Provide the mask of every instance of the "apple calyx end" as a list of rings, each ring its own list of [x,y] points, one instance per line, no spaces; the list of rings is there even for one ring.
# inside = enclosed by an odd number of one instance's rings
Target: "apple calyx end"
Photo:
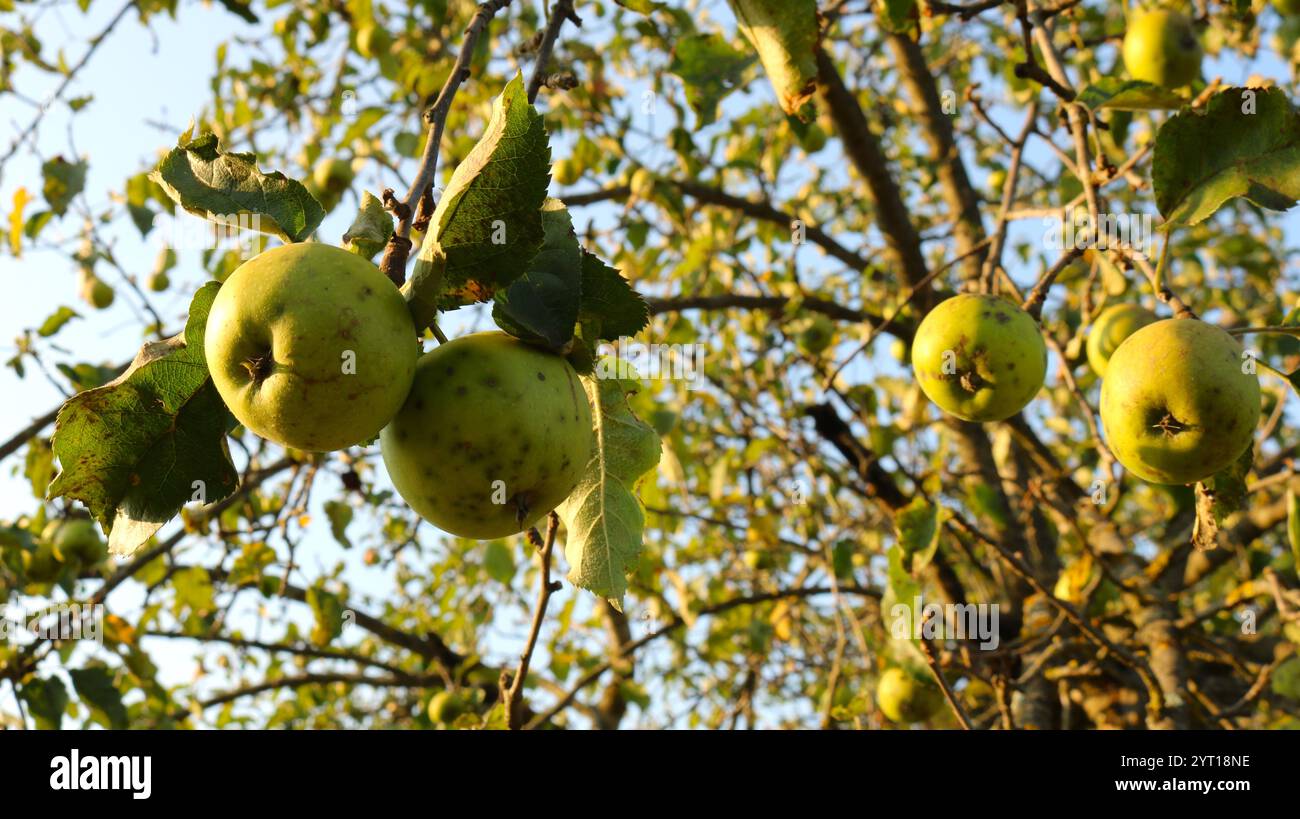
[[[1189,426],[1178,420],[1170,413],[1166,412],[1157,423],[1153,424],[1151,428],[1161,430],[1162,435],[1167,438],[1171,438],[1188,429]]]
[[[256,386],[270,376],[274,364],[273,359],[269,351],[267,353],[257,356],[252,356],[240,363]]]

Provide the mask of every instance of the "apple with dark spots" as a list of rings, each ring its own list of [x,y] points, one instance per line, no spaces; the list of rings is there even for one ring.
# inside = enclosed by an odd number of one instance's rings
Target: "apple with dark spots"
[[[1250,446],[1261,412],[1259,377],[1246,365],[1242,345],[1223,329],[1196,319],[1164,319],[1140,328],[1120,344],[1110,359],[1101,392],[1100,412],[1109,448],[1126,469],[1146,481],[1161,484],[1187,484],[1203,480],[1230,466]]]
[[[925,395],[943,410],[963,420],[982,422],[1004,420],[1025,407],[1043,385],[1046,372],[1046,348],[1038,325],[1028,313],[1015,304],[992,295],[960,294],[944,301],[928,313],[917,329],[911,352],[913,370]]]
[[[518,533],[556,507],[572,492],[585,470],[592,448],[592,412],[576,371],[562,358],[497,331],[458,337],[421,357],[407,402],[381,435],[382,455],[395,488],[419,515],[444,531],[465,538],[492,539]]]
[[[205,351],[210,372],[220,395],[240,423],[258,435],[281,445],[309,451],[331,451],[372,440],[401,407],[412,382],[419,349],[414,323],[399,290],[368,260],[333,246],[316,243],[297,243],[268,250],[240,266],[223,284],[213,304],[206,327]]]

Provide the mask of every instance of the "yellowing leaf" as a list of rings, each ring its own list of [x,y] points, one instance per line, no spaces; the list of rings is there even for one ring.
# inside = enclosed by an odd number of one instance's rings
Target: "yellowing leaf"
[[[9,238],[11,250],[15,257],[21,257],[23,228],[24,224],[23,215],[26,206],[32,199],[25,187],[19,187],[15,192],[13,198],[13,209],[10,215],[10,225]]]

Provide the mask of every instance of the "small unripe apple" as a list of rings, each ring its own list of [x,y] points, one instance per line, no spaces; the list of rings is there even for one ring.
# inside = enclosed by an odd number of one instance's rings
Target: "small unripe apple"
[[[24,569],[28,579],[36,583],[50,583],[57,579],[63,567],[63,563],[57,555],[53,543],[47,540],[39,544],[35,552],[23,552]]]
[[[1023,409],[1042,387],[1046,372],[1046,347],[1038,325],[1028,313],[1009,301],[990,295],[960,294],[941,303],[928,313],[916,331],[911,355],[913,370],[925,395],[943,410],[962,419],[981,422],[1003,420]]]
[[[1007,180],[1007,172],[1003,169],[995,169],[988,175],[988,184],[990,191],[995,197],[1000,198]]]
[[[1087,338],[1086,353],[1090,366],[1099,377],[1104,377],[1108,361],[1116,348],[1136,330],[1159,319],[1156,315],[1137,304],[1125,303],[1110,306],[1105,308],[1094,323]]]
[[[341,157],[334,156],[322,158],[314,167],[311,177],[306,186],[327,212],[337,206],[343,195],[351,186],[356,174],[352,162]]]
[[[1131,77],[1168,88],[1177,88],[1189,84],[1199,75],[1202,56],[1202,50],[1190,18],[1177,10],[1155,9],[1143,12],[1135,12],[1129,22],[1122,48],[1123,61]]]
[[[454,339],[421,357],[406,403],[381,434],[382,454],[392,482],[406,502],[424,519],[450,534],[468,538],[491,539],[518,533],[553,509],[573,491],[585,470],[593,444],[591,407],[576,372],[562,357],[524,343],[502,332],[485,332]]]
[[[409,391],[419,351],[415,329],[406,303],[393,283],[368,260],[336,247],[317,243],[298,243],[270,249],[240,266],[223,284],[212,306],[206,328],[205,351],[212,378],[223,400],[241,424],[260,436],[288,447],[312,451],[330,451],[372,440],[397,412]]]
[[[458,693],[445,690],[434,693],[427,706],[427,714],[430,720],[437,724],[451,724],[460,716],[470,711],[471,707],[467,699]]]
[[[1196,319],[1164,319],[1138,329],[1112,353],[1102,385],[1100,412],[1109,448],[1126,469],[1146,481],[1161,484],[1189,484],[1205,479],[1230,466],[1249,447],[1260,416],[1260,390],[1257,375],[1245,360],[1242,346],[1223,329]]]
[[[115,291],[113,287],[95,275],[88,268],[83,271],[81,287],[81,298],[96,309],[106,309],[113,304],[115,297]]]
[[[921,722],[935,715],[944,703],[943,693],[933,680],[912,674],[900,667],[891,667],[882,674],[877,687],[877,704],[882,713],[893,722],[903,724]]]
[[[49,521],[42,533],[42,539],[53,545],[65,560],[75,559],[85,566],[97,565],[107,558],[107,547],[96,526],[91,520],[84,518],[70,518],[62,520]]]
[[[556,183],[565,186],[574,184],[580,177],[579,168],[573,160],[567,158],[556,161],[552,167],[552,177]]]

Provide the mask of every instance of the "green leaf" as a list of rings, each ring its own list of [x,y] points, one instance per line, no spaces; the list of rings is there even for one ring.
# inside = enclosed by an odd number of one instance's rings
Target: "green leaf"
[[[318,585],[307,589],[307,601],[315,616],[315,623],[311,633],[311,641],[318,645],[326,645],[341,634],[345,607],[339,595],[326,591]]]
[[[569,212],[558,199],[548,199],[542,209],[545,238],[542,248],[529,265],[528,272],[498,295],[493,306],[493,320],[505,331],[522,340],[547,346],[558,351],[572,339],[578,315],[582,280],[582,256]]]
[[[436,208],[410,278],[403,289],[417,323],[428,324],[437,309],[451,309],[470,303],[486,301],[526,272],[544,237],[542,210],[549,181],[550,151],[542,118],[528,101],[521,73],[515,76],[496,100],[484,135],[454,172]]]
[[[56,311],[46,318],[36,332],[42,337],[49,337],[54,335],[69,321],[74,318],[78,318],[79,314],[67,306],[60,306]]]
[[[880,7],[879,17],[883,27],[892,32],[904,32],[912,27],[915,19],[915,0],[877,0]]]
[[[262,578],[264,570],[275,561],[275,551],[262,542],[247,542],[242,546],[241,553],[234,559],[229,576],[230,584],[237,586],[258,584]]]
[[[637,390],[633,382],[583,377],[583,383],[594,412],[593,453],[579,485],[556,510],[568,529],[564,552],[570,565],[569,581],[604,598],[621,611],[621,601],[627,586],[626,573],[634,569],[642,549],[644,514],[632,488],[638,479],[658,464],[661,440],[652,428],[634,416],[626,397]]]
[[[775,90],[782,109],[788,114],[807,118],[805,107],[815,93],[817,72],[816,57],[819,35],[816,0],[729,0],[741,32],[754,46]]]
[[[1107,109],[1131,111],[1148,110],[1177,110],[1187,104],[1188,100],[1174,92],[1146,81],[1107,77],[1085,87],[1078,95],[1077,101],[1092,110]]]
[[[146,205],[154,189],[154,183],[150,178],[148,173],[140,173],[128,178],[126,185],[126,202],[129,215],[142,237],[147,236],[154,226],[155,212]]]
[[[887,593],[882,599],[881,610],[889,631],[894,637],[896,606],[900,605],[905,607],[909,613],[906,617],[906,624],[910,625],[921,622],[922,611],[917,606],[921,597],[921,587],[907,566],[908,558],[900,541],[890,547],[887,554],[888,564],[887,576],[888,580]],[[905,639],[911,641],[915,630],[908,628]]]
[[[330,522],[331,532],[335,540],[346,549],[350,549],[352,545],[346,534],[346,530],[353,518],[353,509],[344,502],[336,500],[325,501],[323,506]]]
[[[617,270],[609,266],[597,256],[584,250],[582,260],[581,302],[578,319],[582,326],[582,338],[592,343],[602,340],[613,341],[625,336],[632,336],[639,332],[649,323],[649,312],[646,302]]]
[[[1273,210],[1288,210],[1300,197],[1300,118],[1282,89],[1229,88],[1213,96],[1203,110],[1185,109],[1167,121],[1159,130],[1154,151],[1152,174],[1157,205],[1168,226],[1198,224],[1230,200],[1241,196],[1259,206]]]
[[[121,692],[114,685],[114,675],[108,668],[101,666],[94,666],[83,669],[69,669],[68,673],[80,698],[102,714],[107,727],[117,730],[125,729],[127,725],[127,711],[123,704]]]
[[[261,21],[259,18],[250,8],[250,3],[245,0],[217,0],[222,6],[232,13],[249,23],[255,24]]]
[[[86,162],[68,162],[63,156],[56,156],[42,164],[43,184],[43,194],[52,212],[60,216],[64,215],[72,200],[84,190],[87,168]]]
[[[919,573],[932,559],[938,547],[941,518],[940,508],[918,495],[908,506],[898,511],[895,517],[895,525],[898,543],[906,560],[903,565],[913,575]]]
[[[38,728],[50,730],[56,730],[60,728],[63,716],[69,702],[68,692],[60,679],[56,677],[32,679],[22,685],[20,695],[34,719]]]
[[[509,548],[503,543],[499,541],[492,541],[487,544],[484,560],[484,567],[489,577],[503,584],[509,584],[515,573],[515,564]]]
[[[54,474],[53,452],[48,440],[40,437],[35,437],[29,441],[24,465],[24,474],[30,484],[34,497],[43,499]]]
[[[126,372],[105,386],[79,393],[65,403],[58,415],[52,446],[62,468],[49,490],[51,498],[67,497],[84,502],[96,519],[111,529],[110,550],[117,555],[130,555],[192,499],[211,504],[232,494],[239,477],[230,459],[225,436],[235,423],[210,380],[203,350],[203,335],[209,309],[220,285],[208,283],[194,297],[184,333],[168,340],[146,344]]]
[[[195,615],[200,615],[215,611],[215,592],[208,571],[198,565],[177,571],[172,575],[171,582],[175,591],[176,613],[187,609]]]
[[[718,103],[741,84],[742,75],[755,60],[754,56],[731,46],[721,35],[715,33],[686,36],[675,44],[668,70],[680,77],[685,82],[687,102],[697,115],[699,128],[716,122]]]
[[[257,168],[254,155],[247,153],[228,153],[221,150],[218,137],[211,133],[205,133],[196,139],[189,140],[183,135],[177,147],[169,152],[150,176],[173,200],[187,211],[204,219],[219,221],[278,236],[288,242],[303,241],[312,234],[325,216],[325,211],[301,183],[287,178],[280,172],[264,173]]]

